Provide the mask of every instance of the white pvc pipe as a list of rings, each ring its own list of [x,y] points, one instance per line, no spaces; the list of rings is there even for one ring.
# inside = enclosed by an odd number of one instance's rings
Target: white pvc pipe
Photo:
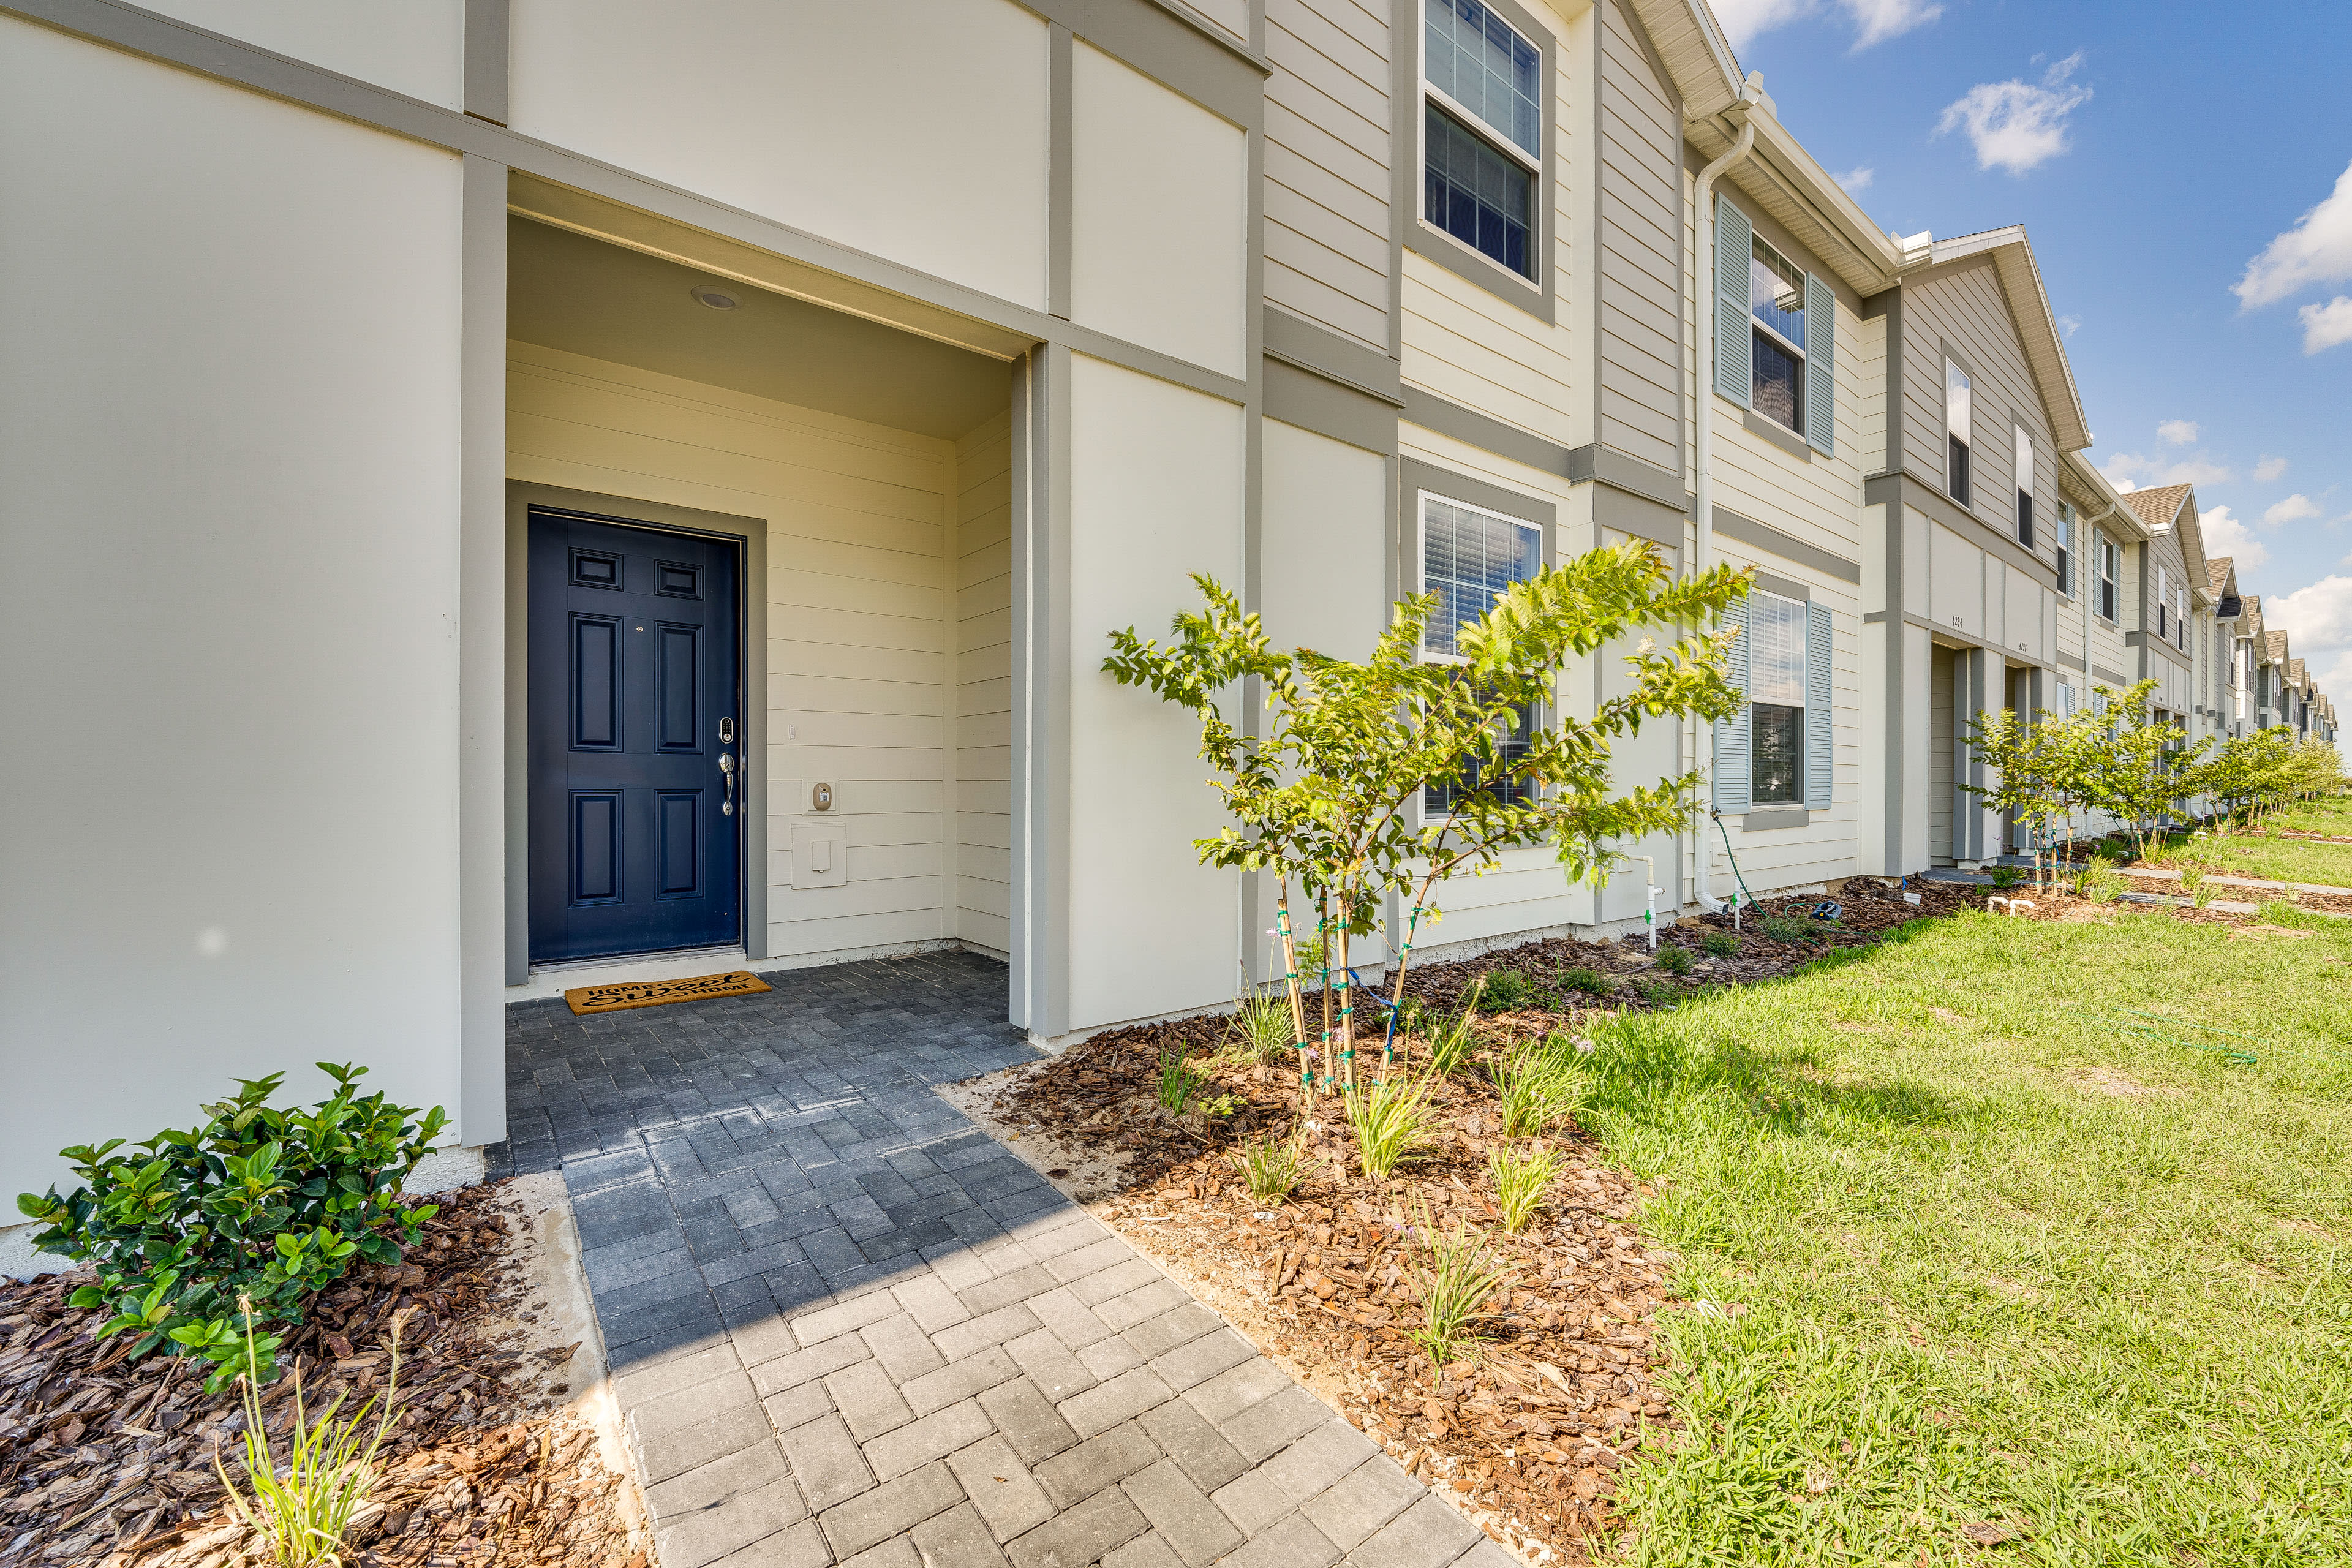
[[[1715,260],[1715,224],[1710,188],[1719,173],[1748,154],[1753,143],[1754,129],[1747,114],[1761,99],[1761,73],[1750,74],[1731,110],[1738,121],[1738,132],[1730,148],[1699,171],[1695,186],[1697,298],[1694,313],[1697,351],[1695,393],[1694,510],[1696,530],[1692,574],[1702,574],[1712,565],[1714,342]],[[1696,900],[1706,913],[1719,913],[1726,906],[1711,893],[1711,847],[1694,823],[1693,878]],[[1702,720],[1696,723],[1698,757],[1711,793],[1714,760],[1712,725]]]

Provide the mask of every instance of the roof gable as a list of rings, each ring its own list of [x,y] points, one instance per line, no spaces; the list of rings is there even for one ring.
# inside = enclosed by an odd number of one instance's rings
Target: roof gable
[[[2063,346],[2063,341],[2022,225],[1931,243],[1926,266],[1939,266],[1980,255],[1990,255],[2009,304],[2024,353],[2060,451],[2069,453],[2092,444],[2082,400]]]

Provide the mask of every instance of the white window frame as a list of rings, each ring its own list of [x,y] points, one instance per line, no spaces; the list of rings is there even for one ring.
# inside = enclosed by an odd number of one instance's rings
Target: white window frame
[[[2071,600],[2079,594],[2079,565],[2077,541],[2077,516],[2071,503],[2061,500],[2056,516],[2053,542],[2059,578],[2059,591],[2062,596]]]
[[[1964,366],[1948,353],[1943,356],[1944,374],[1943,389],[1944,420],[1947,437],[1944,479],[1947,495],[1963,506],[1972,508],[1975,476],[1973,445],[1973,377]],[[1953,376],[1958,376],[1962,389],[1967,395],[1967,429],[1957,432],[1952,428]],[[1955,466],[1952,460],[1952,443],[1956,438],[1968,456],[1966,485],[1960,489],[1954,488]]]
[[[2015,475],[2014,491],[2016,502],[2013,531],[2020,544],[2030,550],[2035,548],[2038,520],[2034,515],[2034,489],[2036,449],[2032,431],[2023,421],[2012,419],[2012,461],[2021,471]]]
[[[2094,529],[2092,532],[2095,562],[2094,592],[2088,609],[2089,613],[2112,626],[2120,625],[2120,551],[2101,531]],[[2099,606],[2108,589],[2112,589],[2116,604],[2116,613],[2110,616]]]
[[[1751,640],[1748,686],[1744,717],[1748,728],[1748,798],[1751,810],[1783,810],[1802,807],[1808,796],[1806,731],[1807,702],[1801,700],[1793,708],[1798,716],[1793,800],[1764,802],[1756,794],[1756,770],[1759,757],[1755,724],[1755,645]],[[1768,598],[1794,609],[1799,628],[1797,680],[1801,699],[1804,697],[1809,676],[1811,603],[1759,587],[1750,591],[1749,637],[1754,635],[1753,604]],[[1787,709],[1790,704],[1777,702],[1766,705]]]
[[[1797,363],[1797,404],[1795,423],[1782,427],[1803,438],[1807,413],[1805,386],[1809,351],[1796,344],[1756,314],[1752,294],[1752,270],[1748,318],[1751,334],[1760,333],[1783,352],[1793,356]],[[1807,271],[1758,232],[1751,233],[1751,258],[1757,246],[1769,251],[1798,275],[1801,303],[1804,294]],[[1772,417],[1755,407],[1752,350],[1749,407],[1762,418]],[[1809,334],[1814,328],[1810,320],[1805,324]]]
[[[1415,9],[1420,68],[1419,75],[1424,111],[1416,115],[1414,128],[1420,183],[1426,187],[1428,148],[1426,105],[1433,103],[1496,151],[1518,164],[1528,178],[1530,193],[1528,242],[1533,273],[1515,274],[1508,266],[1428,219],[1419,191],[1415,195],[1414,217],[1423,230],[1441,237],[1523,282],[1538,285],[1543,276],[1542,239],[1545,195],[1541,147],[1550,123],[1543,96],[1538,99],[1538,151],[1531,154],[1508,135],[1429,79],[1427,57],[1428,0],[1423,0]],[[1512,36],[1535,51],[1540,71],[1545,56],[1540,45],[1486,0],[1478,1]],[[1538,85],[1549,95],[1551,85],[1548,79]]]

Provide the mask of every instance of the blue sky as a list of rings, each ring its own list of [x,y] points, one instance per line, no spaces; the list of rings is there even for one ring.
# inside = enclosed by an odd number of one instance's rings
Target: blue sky
[[[1948,237],[2021,222],[2029,228],[2096,439],[2090,456],[2119,483],[2195,482],[2212,554],[2235,553],[2242,585],[2288,621],[2297,656],[2311,659],[2340,710],[2352,709],[2352,96],[2344,84],[2352,52],[2352,4],[2242,0],[2222,6],[2099,0],[1715,0],[1744,68],[1762,70],[1782,121],[1885,228]]]

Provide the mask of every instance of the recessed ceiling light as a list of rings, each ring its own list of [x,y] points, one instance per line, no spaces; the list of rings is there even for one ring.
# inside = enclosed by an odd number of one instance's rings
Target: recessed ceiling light
[[[715,310],[728,310],[737,309],[740,303],[738,296],[723,289],[706,286],[695,288],[689,290],[691,297],[703,305]]]

